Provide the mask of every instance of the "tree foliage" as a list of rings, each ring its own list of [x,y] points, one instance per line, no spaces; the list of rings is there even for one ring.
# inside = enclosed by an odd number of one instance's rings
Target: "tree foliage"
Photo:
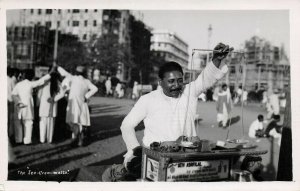
[[[82,42],[80,42],[76,36],[68,34],[59,34],[58,39],[57,59],[57,63],[64,68],[69,71],[74,71],[75,67],[79,65],[87,65],[88,60],[87,59],[87,53],[86,48]],[[51,51],[49,52],[48,59],[49,64],[54,61],[53,60],[54,43],[55,35],[55,31],[51,31],[50,34],[49,46]]]

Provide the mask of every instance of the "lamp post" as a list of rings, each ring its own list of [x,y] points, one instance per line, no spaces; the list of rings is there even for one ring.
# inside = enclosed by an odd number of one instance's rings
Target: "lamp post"
[[[57,64],[57,56],[58,40],[58,10],[55,11],[57,11],[56,22],[55,36],[54,47],[53,61],[53,65],[51,66],[55,67]]]

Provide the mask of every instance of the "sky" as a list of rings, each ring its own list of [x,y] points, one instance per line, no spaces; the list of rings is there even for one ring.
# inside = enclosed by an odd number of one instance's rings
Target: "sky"
[[[256,10],[248,11],[244,10],[226,11],[216,11],[212,10],[200,11],[189,10],[187,11],[183,10],[173,11],[154,11],[150,11],[142,11],[143,15],[142,19],[147,25],[156,29],[166,29],[175,32],[182,39],[188,43],[189,47],[189,51],[191,54],[191,49],[197,48],[202,49],[208,48],[208,28],[210,24],[212,27],[212,33],[210,43],[210,48],[214,48],[217,43],[222,42],[230,45],[238,50],[245,41],[245,40],[249,40],[252,36],[257,35],[264,38],[274,45],[279,46],[283,45],[289,55],[290,44],[289,39],[289,11],[262,10]]]
[[[189,54],[191,54],[191,50],[195,48],[207,49],[208,47],[213,48],[217,43],[222,42],[231,46],[238,50],[246,40],[249,40],[252,36],[257,35],[266,39],[274,45],[279,46],[283,45],[289,57],[290,44],[289,37],[289,11],[285,10],[153,10],[149,11],[145,10],[139,11],[134,9],[133,13],[149,26],[155,29],[166,29],[175,33],[189,45]],[[19,15],[14,11],[10,10],[7,14],[7,26],[19,20]],[[210,41],[210,47],[208,44],[208,28],[210,24],[212,27],[212,35]]]

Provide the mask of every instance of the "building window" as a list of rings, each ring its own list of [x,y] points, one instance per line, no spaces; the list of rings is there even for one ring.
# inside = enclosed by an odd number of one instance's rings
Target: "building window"
[[[42,11],[41,9],[38,9],[38,14],[40,15]]]
[[[97,12],[97,9],[95,9],[94,12]]]
[[[93,22],[93,26],[97,26],[97,21],[95,19]]]
[[[73,13],[79,13],[81,11],[78,9],[73,9]]]
[[[58,9],[58,14],[61,14],[61,9]]]
[[[60,27],[60,21],[57,21],[57,28]]]
[[[79,26],[79,21],[73,21],[73,22],[72,26],[76,27]]]
[[[31,14],[35,13],[34,12],[34,9],[31,9]]]
[[[52,14],[52,9],[46,9],[46,14]]]
[[[68,27],[70,25],[70,21],[68,19],[67,23]]]
[[[88,21],[86,19],[84,22],[84,26],[87,26],[88,25]]]
[[[41,25],[41,23],[39,22],[37,22],[37,25]]]
[[[88,11],[88,9],[85,9],[86,14]]]
[[[158,46],[162,45],[160,44],[162,43],[158,43]]]
[[[51,28],[51,21],[48,21],[45,23],[46,27]]]
[[[86,40],[87,39],[87,35],[85,33],[83,36],[83,40]]]
[[[109,18],[109,16],[108,15],[104,15],[103,18],[103,20],[108,20]]]
[[[68,9],[68,13],[70,13],[70,9]]]

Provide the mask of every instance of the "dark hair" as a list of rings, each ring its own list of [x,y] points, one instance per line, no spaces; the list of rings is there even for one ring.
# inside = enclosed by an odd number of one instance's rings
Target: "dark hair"
[[[225,84],[222,84],[222,89],[225,87],[227,87],[227,84],[223,83]]]
[[[12,68],[12,74],[16,77],[18,77],[20,73],[20,70],[16,68]]]
[[[51,97],[54,97],[59,91],[59,86],[58,81],[60,77],[59,73],[55,72],[53,72],[52,74],[51,72],[50,87],[50,93]]]
[[[34,77],[34,71],[31,69],[26,69],[24,72],[25,76],[24,74],[24,78],[31,81]]]
[[[167,62],[162,65],[159,69],[159,71],[158,75],[160,79],[163,79],[166,72],[177,71],[181,73],[183,76],[183,71],[181,66],[177,62],[171,61],[172,62]]]
[[[261,115],[257,115],[259,116],[257,117],[259,121],[264,119],[263,115],[259,114]]]
[[[280,115],[275,115],[273,114],[272,118],[275,120],[280,120]]]

